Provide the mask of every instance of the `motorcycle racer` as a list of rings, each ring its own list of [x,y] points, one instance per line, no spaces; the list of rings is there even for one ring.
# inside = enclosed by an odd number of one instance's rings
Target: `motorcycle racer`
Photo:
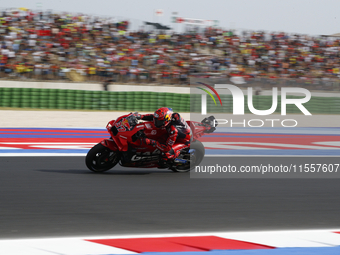
[[[85,162],[88,169],[94,172],[104,172],[109,170],[118,164],[124,167],[157,168],[166,168],[174,172],[188,172],[198,166],[203,159],[205,154],[205,149],[203,143],[198,139],[205,134],[214,132],[216,128],[216,120],[213,115],[204,119],[200,122],[194,121],[184,121],[179,114],[173,113],[172,109],[168,108],[163,108],[158,110],[153,114],[140,115],[136,112],[123,115],[107,123],[106,128],[110,136],[93,146],[86,155]],[[137,120],[139,119],[150,120],[143,122]]]
[[[161,151],[163,155],[162,159],[163,159],[165,165],[167,160],[177,158],[181,150],[190,146],[191,136],[191,130],[185,120],[181,117],[179,113],[173,113],[173,110],[171,108],[163,107],[155,111],[154,114],[137,115],[138,119],[149,121],[153,121],[156,128],[166,129],[168,137],[165,143],[159,143],[158,141],[144,137],[143,142],[147,145],[151,145],[155,147]]]

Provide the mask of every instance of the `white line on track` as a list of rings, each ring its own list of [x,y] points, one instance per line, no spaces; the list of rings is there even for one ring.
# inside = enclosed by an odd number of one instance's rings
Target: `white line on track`
[[[43,247],[48,250],[60,251],[60,247],[63,247],[64,251],[62,254],[72,254],[64,250],[71,250],[78,249],[78,255],[79,253],[79,249],[84,250],[85,246],[88,250],[89,243],[83,240],[107,239],[128,238],[147,238],[170,237],[208,236],[214,236],[236,240],[266,245],[279,248],[288,247],[332,247],[340,245],[340,234],[334,233],[339,231],[339,229],[318,229],[316,230],[298,230],[254,231],[217,232],[175,233],[154,234],[122,235],[85,236],[71,237],[44,238],[24,239],[18,239],[0,240],[0,249],[7,245],[11,245],[12,247],[25,245],[24,246],[39,248],[38,249]],[[129,251],[123,252],[119,248],[111,247],[118,250],[110,252],[110,254],[123,254]],[[83,254],[89,254],[87,249],[87,253],[80,253]]]

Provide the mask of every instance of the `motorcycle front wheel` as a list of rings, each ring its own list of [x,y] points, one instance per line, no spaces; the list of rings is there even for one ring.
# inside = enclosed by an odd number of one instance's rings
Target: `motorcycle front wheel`
[[[100,143],[98,143],[98,144],[91,148],[87,154],[86,157],[85,162],[88,169],[94,172],[104,172],[109,170],[115,166],[119,161],[120,157],[119,158],[119,153],[112,151]]]

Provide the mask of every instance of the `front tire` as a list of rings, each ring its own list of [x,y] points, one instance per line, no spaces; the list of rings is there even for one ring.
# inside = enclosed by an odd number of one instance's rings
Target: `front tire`
[[[94,172],[104,172],[109,170],[115,166],[118,162],[119,160],[119,153],[112,151],[100,143],[98,143],[98,144],[91,148],[87,154],[86,157],[85,162],[88,169]]]
[[[189,155],[189,154],[184,156],[184,159],[190,159],[191,163],[184,167],[175,166],[171,168],[172,171],[177,172],[188,172],[193,169],[195,168],[195,166],[199,165],[203,159],[205,154],[205,150],[204,146],[200,141],[196,140],[195,142],[191,143],[190,148],[190,150],[194,150],[194,153]]]

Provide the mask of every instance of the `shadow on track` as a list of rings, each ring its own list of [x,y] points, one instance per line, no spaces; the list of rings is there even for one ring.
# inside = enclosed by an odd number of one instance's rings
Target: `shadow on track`
[[[180,173],[175,173],[169,170],[151,170],[153,169],[145,170],[146,169],[140,170],[115,170],[113,169],[106,172],[98,173],[93,172],[89,170],[79,169],[80,170],[75,169],[63,170],[57,169],[53,169],[45,170],[41,169],[39,170],[34,170],[36,171],[48,173],[55,173],[68,174],[97,175],[142,175],[163,174],[182,174]]]

